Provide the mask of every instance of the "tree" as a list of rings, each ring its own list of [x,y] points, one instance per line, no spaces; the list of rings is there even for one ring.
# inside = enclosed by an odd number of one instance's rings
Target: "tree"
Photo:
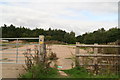
[[[67,43],[75,43],[76,41],[75,34],[72,30],[70,33],[66,33],[64,36],[64,41]]]

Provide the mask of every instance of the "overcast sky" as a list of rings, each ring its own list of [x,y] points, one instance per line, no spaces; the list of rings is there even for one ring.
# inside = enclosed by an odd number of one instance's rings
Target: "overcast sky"
[[[10,25],[11,24],[15,25],[16,26],[25,26],[25,27],[33,29],[37,27],[38,28],[48,29],[49,28],[56,29],[60,29],[68,31],[68,32],[73,31],[78,35],[82,34],[86,32],[91,32],[98,29],[103,28],[107,29],[118,26],[118,1],[120,0],[84,0],[84,2],[79,0],[0,0],[0,22],[0,26],[4,24]]]

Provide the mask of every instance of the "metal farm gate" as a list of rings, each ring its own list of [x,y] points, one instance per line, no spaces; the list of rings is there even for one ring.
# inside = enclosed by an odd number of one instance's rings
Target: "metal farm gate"
[[[45,36],[41,35],[37,38],[0,38],[1,41],[0,46],[0,56],[1,54],[0,60],[0,64],[25,64],[25,57],[23,53],[24,53],[28,50],[32,51],[30,53],[34,55],[35,53],[36,48],[38,51],[39,49],[39,54],[44,51],[44,37]]]

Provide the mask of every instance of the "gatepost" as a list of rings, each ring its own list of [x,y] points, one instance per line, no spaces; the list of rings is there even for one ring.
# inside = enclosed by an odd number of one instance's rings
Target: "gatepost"
[[[44,46],[45,48],[44,40],[44,36],[43,35],[39,35],[39,54],[41,59],[39,60],[44,61],[44,57],[45,51]]]
[[[119,76],[120,78],[120,58],[118,56],[117,61],[117,73]],[[120,46],[120,40],[118,40],[116,41],[118,46]],[[119,56],[120,54],[120,48],[118,48],[117,53]]]
[[[78,67],[80,66],[79,59],[79,58],[80,57],[76,56],[75,61],[75,66]],[[80,54],[79,47],[77,45],[81,44],[78,42],[76,42],[76,50],[75,51],[76,55],[78,54]],[[81,62],[82,64],[82,61]]]

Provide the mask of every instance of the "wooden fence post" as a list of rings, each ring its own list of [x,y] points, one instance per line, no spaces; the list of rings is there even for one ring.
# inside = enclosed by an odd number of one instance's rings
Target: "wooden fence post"
[[[120,78],[120,58],[118,56],[117,58],[117,64],[116,62],[117,70],[117,76],[118,74]],[[120,54],[120,48],[118,48],[117,53],[119,56]],[[120,40],[117,40],[117,45],[120,46]]]
[[[80,66],[79,63],[79,58],[80,57],[76,56],[75,61],[75,65],[76,67]],[[77,47],[77,46],[79,43],[80,42],[76,42],[76,52],[75,51],[76,55],[79,54],[79,47]]]
[[[98,54],[98,48],[94,48],[94,54]],[[95,44],[95,46],[99,44],[95,43],[94,46]]]
[[[94,70],[96,76],[98,73],[98,64],[97,57],[95,57],[94,60],[93,65],[94,63]],[[97,55],[98,53],[98,48],[94,48],[94,54]],[[94,45],[98,45],[96,42]]]

